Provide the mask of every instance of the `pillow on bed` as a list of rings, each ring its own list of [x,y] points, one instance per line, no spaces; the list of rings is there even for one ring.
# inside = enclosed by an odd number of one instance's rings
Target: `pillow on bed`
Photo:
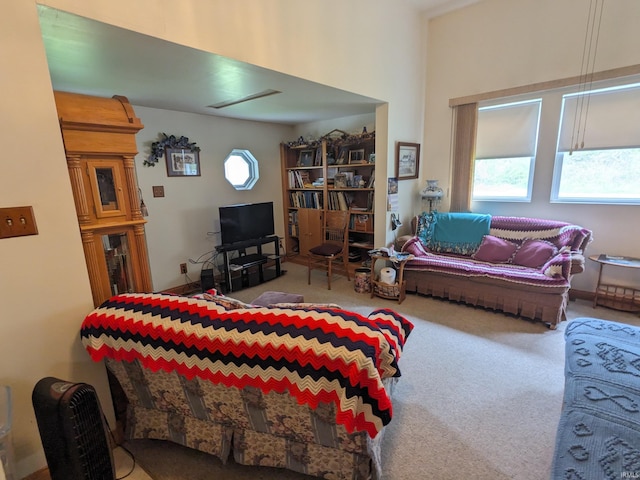
[[[537,239],[529,239],[524,240],[513,257],[512,262],[514,264],[534,268],[539,268],[558,253],[557,247],[548,241]]]
[[[473,259],[486,262],[497,263],[508,263],[517,249],[517,245],[504,239],[490,235],[485,235],[477,251],[472,256]]]

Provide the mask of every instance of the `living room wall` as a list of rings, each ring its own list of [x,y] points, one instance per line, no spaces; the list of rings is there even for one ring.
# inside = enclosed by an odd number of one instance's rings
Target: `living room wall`
[[[0,81],[5,97],[1,105],[3,124],[0,135],[4,150],[0,180],[0,206],[33,205],[39,235],[0,240],[1,288],[0,336],[4,341],[0,359],[2,366],[0,383],[12,386],[14,397],[13,433],[19,478],[45,466],[45,460],[31,404],[31,392],[36,382],[47,375],[95,385],[110,421],[113,417],[103,365],[93,364],[79,342],[78,327],[93,305],[45,53],[38,20],[37,3],[196,48],[198,48],[389,102],[383,109],[385,130],[379,137],[392,139],[384,144],[391,159],[394,140],[421,141],[424,60],[420,17],[409,3],[378,3],[374,9],[369,1],[309,0],[301,3],[284,0],[207,1],[99,0],[88,2],[73,0],[10,0],[11,14],[0,18],[0,57],[8,67]],[[145,186],[145,201],[149,202],[150,222],[163,204],[156,205]],[[184,131],[202,145],[205,137]],[[379,168],[392,168],[386,163]]]
[[[300,135],[316,139],[336,127],[351,133],[358,133],[366,126],[370,132],[375,129],[375,114],[361,115],[291,126],[239,120],[134,106],[134,110],[145,127],[136,135],[138,154],[135,161],[138,181],[149,214],[145,228],[154,290],[163,290],[200,280],[201,262],[212,258],[214,247],[220,245],[218,207],[227,204],[274,201],[275,234],[283,237],[285,228],[282,210],[282,191],[280,153],[280,143],[297,139]],[[149,154],[151,143],[161,138],[161,133],[186,136],[200,147],[201,177],[167,177],[164,156],[155,167],[142,166]],[[249,149],[259,163],[259,180],[250,191],[236,191],[224,178],[223,161],[233,148]],[[152,192],[152,186],[163,186],[165,196],[154,198]],[[180,263],[187,263],[189,277],[180,274]]]
[[[449,99],[575,76],[580,74],[589,3],[581,0],[568,0],[560,2],[553,0],[484,0],[470,6],[433,19],[428,22],[427,73],[424,145],[425,178],[438,178],[446,190],[450,185],[450,147],[452,111],[448,106]],[[604,253],[640,256],[637,239],[640,235],[640,223],[631,220],[640,214],[640,206],[617,205],[553,204],[549,202],[555,145],[546,145],[538,149],[533,201],[529,203],[476,202],[471,210],[501,215],[535,216],[575,222],[594,231],[594,239],[586,254]],[[601,71],[640,63],[640,31],[637,27],[637,20],[640,16],[640,1],[605,2],[595,68]],[[587,260],[587,270],[573,279],[572,288],[593,293],[597,277],[597,264]],[[638,282],[637,273],[617,269],[604,272],[622,283]],[[442,207],[446,209],[449,201],[447,197]]]
[[[188,279],[180,274],[179,265],[186,262],[190,281],[199,281],[202,264],[188,261],[211,258],[207,254],[220,244],[218,207],[226,204],[273,201],[276,233],[282,237],[284,230],[283,224],[279,143],[294,138],[293,127],[259,122],[253,122],[134,106],[135,112],[146,127],[135,136],[139,153],[136,157],[136,169],[138,180],[149,214],[147,218],[146,231],[153,285],[155,290],[162,290],[188,283]],[[168,177],[164,156],[155,167],[142,166],[144,159],[149,155],[151,143],[161,138],[161,133],[183,135],[200,147],[201,177]],[[224,177],[224,160],[233,148],[249,149],[258,161],[260,178],[252,190],[236,191]],[[165,197],[154,198],[151,186],[163,186]]]

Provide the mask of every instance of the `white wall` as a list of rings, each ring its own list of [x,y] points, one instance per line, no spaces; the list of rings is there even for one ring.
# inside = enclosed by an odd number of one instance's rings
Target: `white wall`
[[[0,16],[0,57],[5,66],[0,77],[0,88],[4,95],[0,108],[0,142],[3,146],[3,154],[0,158],[0,207],[32,205],[39,235],[0,240],[0,384],[11,385],[14,399],[13,435],[20,476],[46,465],[31,403],[31,393],[37,381],[47,376],[95,384],[103,400],[108,397],[104,367],[92,362],[79,343],[79,324],[93,304],[66,163],[35,5],[32,1],[12,1],[11,14]],[[113,418],[113,409],[108,404],[104,406],[108,417]]]
[[[39,25],[35,0],[9,0],[11,14],[0,18],[0,58],[7,67],[0,79],[3,95],[0,136],[4,150],[0,180],[0,206],[33,205],[39,232],[37,236],[0,240],[0,336],[2,342],[0,383],[12,385],[15,395],[14,437],[20,478],[46,465],[31,405],[31,392],[38,379],[50,375],[88,382],[96,386],[110,419],[112,415],[103,367],[91,362],[79,343],[79,324],[93,306],[51,86]],[[381,109],[384,122],[375,121],[387,129],[378,136],[385,139],[388,153],[393,153],[393,140],[420,141],[422,132],[423,60],[420,17],[413,8],[402,3],[379,0],[308,0],[302,3],[289,0],[213,0],[207,1],[135,0],[44,0],[39,3],[149,35],[223,55],[389,102]],[[139,172],[150,214],[149,229],[168,227],[154,224],[156,212],[165,205],[154,201],[148,186],[165,183],[171,200],[185,195],[183,188],[173,188],[179,180],[199,186],[204,203],[208,201],[201,185],[207,179],[166,179],[159,166]],[[143,133],[178,129],[150,112],[135,109],[147,126]],[[191,127],[183,132],[212,152],[218,152],[191,118],[184,118]],[[275,142],[260,143],[257,154],[269,155],[282,139],[280,128],[274,129]],[[193,218],[178,215],[180,228],[190,228],[208,215],[203,211]],[[175,257],[168,261],[172,273],[183,260]],[[195,255],[200,246],[184,247],[184,254]],[[162,250],[153,245],[153,255],[162,255]],[[198,233],[196,242],[201,242],[203,233]]]
[[[133,105],[145,128],[136,135],[138,152],[135,162],[138,181],[149,213],[145,228],[154,290],[158,291],[187,283],[184,276],[180,274],[179,265],[187,262],[189,279],[199,281],[202,264],[189,262],[205,255],[202,260],[210,258],[207,254],[220,244],[218,207],[226,204],[273,201],[276,234],[283,237],[284,231],[282,208],[280,157],[280,142],[296,139],[292,127],[147,108]],[[201,177],[168,177],[164,156],[155,167],[143,166],[143,161],[149,155],[151,143],[162,138],[160,133],[183,135],[200,147]],[[249,149],[258,161],[260,178],[251,191],[236,191],[224,178],[223,161],[233,148]],[[165,197],[153,198],[151,186],[164,186]]]
[[[553,0],[485,0],[465,8],[433,19],[428,22],[426,107],[425,111],[424,156],[426,164],[422,179],[437,178],[445,189],[450,186],[450,163],[451,111],[448,105],[449,99],[579,75],[580,71],[589,3],[581,0],[567,0],[560,2]],[[594,240],[586,253],[591,254],[603,252],[640,256],[637,240],[640,236],[640,224],[632,219],[639,218],[640,206],[626,206],[549,204],[549,194],[555,149],[554,145],[539,147],[532,204],[479,202],[472,206],[473,210],[505,215],[535,216],[570,221],[584,226],[594,231]],[[615,2],[605,2],[595,70],[606,70],[640,63],[640,31],[637,27],[637,20],[640,16],[640,2],[624,0]],[[594,262],[587,261],[587,271],[575,277],[572,286],[578,290],[594,291],[598,268]],[[618,277],[622,283],[639,282],[638,272],[606,270],[605,275]],[[448,206],[448,197],[442,206],[446,210]]]

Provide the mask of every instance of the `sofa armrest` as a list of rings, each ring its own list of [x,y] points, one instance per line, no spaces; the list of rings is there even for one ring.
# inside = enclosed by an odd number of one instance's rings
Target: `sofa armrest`
[[[415,236],[413,235],[402,235],[397,238],[394,242],[394,250],[398,252],[401,252],[403,247],[407,241],[408,241]]]
[[[550,277],[560,276],[568,281],[574,275],[584,271],[585,257],[580,252],[565,250],[567,251],[561,251],[549,260],[541,267],[541,271],[546,275]]]
[[[584,272],[585,268],[585,256],[579,252],[571,252],[571,265],[570,274],[572,275]]]

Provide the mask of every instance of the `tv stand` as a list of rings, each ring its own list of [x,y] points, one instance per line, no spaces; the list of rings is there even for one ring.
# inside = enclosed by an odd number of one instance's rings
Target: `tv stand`
[[[223,254],[224,264],[224,289],[226,293],[256,285],[280,276],[284,273],[281,269],[279,242],[279,237],[273,236],[222,245],[215,248],[218,252]],[[273,242],[274,247],[274,254],[263,253],[262,247]],[[256,253],[246,253],[249,248],[256,248]],[[274,262],[273,268],[264,268],[270,262]],[[238,257],[230,258],[230,253],[237,252]],[[233,272],[241,272],[239,277],[233,278]]]

